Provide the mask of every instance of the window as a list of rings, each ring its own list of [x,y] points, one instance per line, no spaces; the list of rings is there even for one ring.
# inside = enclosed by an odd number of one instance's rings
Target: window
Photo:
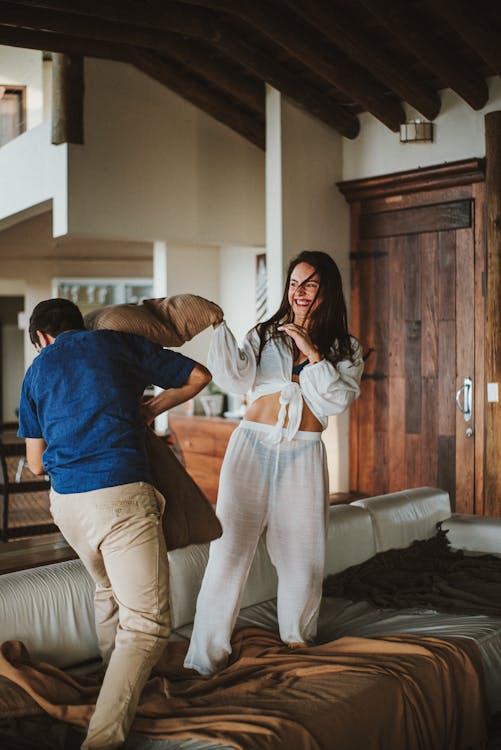
[[[16,137],[26,130],[26,109],[25,105],[26,87],[22,86],[0,85],[0,147]]]
[[[151,279],[129,279],[75,278],[62,278],[53,280],[53,296],[68,298],[78,305],[83,314],[100,307],[114,304],[127,303],[136,303],[153,296],[153,288]]]

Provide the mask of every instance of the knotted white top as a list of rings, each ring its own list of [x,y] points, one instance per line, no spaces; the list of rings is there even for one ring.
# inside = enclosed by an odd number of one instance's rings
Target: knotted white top
[[[304,400],[325,430],[329,416],[342,413],[360,393],[359,385],[363,369],[362,351],[358,341],[352,337],[353,355],[351,359],[341,360],[335,365],[326,359],[306,365],[299,374],[299,383],[292,381],[292,351],[281,338],[274,338],[268,341],[263,349],[259,366],[257,364],[257,356],[259,349],[259,335],[254,327],[246,336],[240,348],[231,331],[223,320],[213,334],[208,357],[208,366],[212,373],[214,381],[225,391],[236,394],[249,393],[249,404],[264,395],[280,392],[279,400],[280,406],[278,419],[269,438],[270,442],[278,443],[282,438],[285,419],[288,413],[288,423],[285,432],[285,438],[291,441],[299,428]]]

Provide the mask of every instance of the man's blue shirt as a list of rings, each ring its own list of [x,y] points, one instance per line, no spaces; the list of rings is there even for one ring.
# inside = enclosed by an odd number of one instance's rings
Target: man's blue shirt
[[[184,385],[195,365],[193,360],[152,343],[138,335],[105,330],[92,331],[70,331],[58,335],[53,343],[41,350],[26,373],[21,391],[19,437],[45,438],[47,447],[43,455],[43,464],[56,491],[63,494],[81,492],[140,481],[151,481],[144,445],[144,423],[141,418],[140,407],[141,398],[146,385],[153,384],[165,389]]]

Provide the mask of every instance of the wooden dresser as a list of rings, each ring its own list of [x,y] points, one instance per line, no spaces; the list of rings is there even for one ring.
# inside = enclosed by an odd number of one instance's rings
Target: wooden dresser
[[[204,492],[211,503],[216,503],[220,469],[228,441],[233,431],[239,424],[239,420],[231,420],[220,417],[188,416],[173,413],[169,415],[169,428],[174,432],[183,454],[186,469]]]

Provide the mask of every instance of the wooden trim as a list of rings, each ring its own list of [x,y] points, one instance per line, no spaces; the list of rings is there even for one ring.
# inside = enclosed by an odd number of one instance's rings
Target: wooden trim
[[[362,214],[360,218],[360,235],[361,239],[413,234],[431,231],[444,231],[469,227],[472,223],[471,200],[461,200],[446,203],[434,204],[413,208],[399,209],[392,211]]]
[[[501,307],[499,303],[501,284],[501,110],[485,115],[486,164],[486,223],[487,237],[486,260],[486,318],[485,341],[485,374],[486,382],[501,383]],[[501,516],[501,403],[486,403],[485,416],[486,423],[485,436],[485,512],[489,515]]]
[[[475,238],[475,290],[474,294],[475,300],[475,371],[473,415],[474,425],[475,455],[475,486],[474,513],[481,515],[485,514],[484,499],[485,480],[484,473],[485,430],[486,385],[485,368],[485,298],[484,294],[485,272],[485,186],[482,182],[472,187],[474,228]]]
[[[337,185],[341,192],[349,203],[364,200],[375,199],[428,190],[443,189],[458,186],[471,185],[471,184],[485,181],[485,159],[473,158],[460,161],[405,171],[370,178],[338,182]]]

